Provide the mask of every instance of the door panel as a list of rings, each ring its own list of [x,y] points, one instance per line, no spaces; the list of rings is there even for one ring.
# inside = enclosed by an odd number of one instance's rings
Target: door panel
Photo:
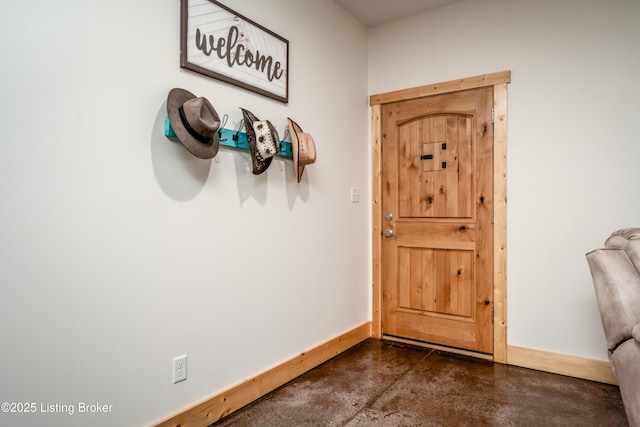
[[[398,139],[400,155],[399,162],[399,214],[403,217],[471,217],[471,170],[470,166],[471,152],[471,116],[439,115],[420,118],[400,125],[398,129]]]
[[[482,88],[386,104],[382,107],[382,214],[391,213],[390,219],[383,219],[382,230],[389,230],[389,236],[383,240],[383,334],[413,339],[488,353],[493,352],[493,332],[491,317],[493,285],[492,280],[492,235],[491,212],[493,205],[493,127],[491,123],[492,88]]]
[[[470,318],[473,313],[473,303],[470,297],[470,291],[473,281],[473,250],[447,250],[404,247],[400,247],[398,255],[399,269],[399,281],[409,285],[399,288],[398,308],[403,309],[426,311],[454,316]]]

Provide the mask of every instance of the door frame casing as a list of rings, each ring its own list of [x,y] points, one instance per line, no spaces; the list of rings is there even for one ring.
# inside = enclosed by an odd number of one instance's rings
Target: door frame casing
[[[381,113],[383,104],[484,87],[493,86],[494,118],[493,188],[494,194],[493,263],[494,304],[493,361],[507,364],[507,311],[506,307],[507,287],[506,255],[507,251],[506,231],[507,197],[507,87],[511,80],[511,71],[505,71],[496,73],[482,75],[374,95],[370,96],[370,105],[372,110],[372,266],[372,337],[382,338],[382,183],[382,120]]]

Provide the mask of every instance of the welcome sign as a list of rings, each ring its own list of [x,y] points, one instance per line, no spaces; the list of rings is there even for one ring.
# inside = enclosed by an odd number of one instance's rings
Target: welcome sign
[[[288,44],[287,40],[214,0],[181,0],[181,67],[252,91],[286,103],[288,99]]]

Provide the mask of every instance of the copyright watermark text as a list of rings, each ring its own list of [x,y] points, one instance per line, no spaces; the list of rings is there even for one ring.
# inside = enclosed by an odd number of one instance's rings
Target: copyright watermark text
[[[53,414],[58,413],[71,415],[84,413],[93,414],[104,414],[111,413],[114,405],[97,402],[83,402],[69,403],[53,402],[3,402],[0,406],[0,412],[5,413],[49,413]]]

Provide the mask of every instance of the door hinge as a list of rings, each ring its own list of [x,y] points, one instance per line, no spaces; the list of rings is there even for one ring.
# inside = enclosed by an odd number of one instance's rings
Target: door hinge
[[[494,307],[492,307],[491,310],[491,323],[494,324]]]
[[[491,123],[493,124],[495,120],[495,110],[492,106],[491,115]]]
[[[494,224],[494,209],[492,206],[491,213],[491,224]]]

